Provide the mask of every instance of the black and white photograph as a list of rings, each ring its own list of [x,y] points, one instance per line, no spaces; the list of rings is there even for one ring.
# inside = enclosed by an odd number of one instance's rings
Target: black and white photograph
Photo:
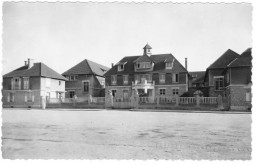
[[[250,2],[238,3],[160,3],[142,2],[138,3],[100,2],[43,2],[7,1],[2,3],[2,112],[2,158],[14,160],[21,159],[62,159],[113,160],[239,160],[248,161],[252,159],[252,117],[255,107],[251,102],[256,91],[252,90],[255,85],[252,78],[253,72],[254,49],[252,35],[252,16],[253,6]]]

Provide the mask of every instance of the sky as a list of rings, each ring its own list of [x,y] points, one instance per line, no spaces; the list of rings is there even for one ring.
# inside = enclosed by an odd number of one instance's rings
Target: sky
[[[148,42],[152,49],[152,53],[157,54],[172,53],[184,66],[185,60],[183,59],[188,58],[188,71],[203,71],[228,49],[231,49],[240,54],[252,45],[251,31],[252,31],[252,5],[247,3],[233,4],[204,4],[200,3],[186,4],[156,4],[146,3],[140,4],[122,3],[118,4],[114,3],[49,3],[4,2],[3,7],[3,47],[2,66],[3,74],[7,73],[23,65],[25,60],[28,58],[34,59],[34,62],[42,62],[59,73],[64,72],[83,60],[88,59],[106,66],[111,67],[111,63],[116,63],[125,56],[139,55],[143,55],[143,48]]]

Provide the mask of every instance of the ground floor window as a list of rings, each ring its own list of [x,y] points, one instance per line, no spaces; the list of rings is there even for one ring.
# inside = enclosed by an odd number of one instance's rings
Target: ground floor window
[[[160,95],[165,95],[165,93],[166,89],[159,89]]]
[[[7,102],[14,102],[14,93],[8,93],[7,100]]]
[[[89,92],[89,82],[85,81],[87,82],[83,82],[83,91],[85,92]]]
[[[25,95],[25,102],[34,102],[34,99],[33,92],[27,92]]]
[[[115,97],[116,95],[116,90],[112,90],[112,96]]]
[[[172,91],[173,95],[178,95],[179,93],[179,88],[173,88]]]
[[[216,76],[218,77],[214,77],[215,89],[216,90],[223,90],[224,84],[224,77],[222,76]]]
[[[75,91],[69,91],[69,96],[70,98],[74,98],[75,94]]]

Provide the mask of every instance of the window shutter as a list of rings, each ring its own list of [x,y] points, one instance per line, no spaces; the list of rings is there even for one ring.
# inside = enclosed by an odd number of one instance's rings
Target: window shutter
[[[12,79],[11,82],[11,88],[13,91],[14,87],[14,79]]]
[[[12,102],[14,102],[14,94],[12,97]]]
[[[19,91],[21,88],[21,79],[18,79],[19,83]]]
[[[10,94],[8,94],[7,98],[7,102],[10,102]]]
[[[25,102],[27,102],[27,95],[25,95]]]
[[[176,74],[176,82],[179,82],[179,74]]]
[[[32,102],[34,102],[34,94],[32,97]]]

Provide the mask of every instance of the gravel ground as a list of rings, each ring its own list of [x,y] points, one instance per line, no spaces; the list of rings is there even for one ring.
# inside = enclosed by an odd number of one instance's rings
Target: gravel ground
[[[230,114],[196,113],[162,112],[101,111],[70,111],[40,110],[2,110],[3,125],[2,130],[2,154],[4,159],[143,159],[187,159],[232,160],[236,159],[241,160],[246,160],[251,159],[251,114]]]

